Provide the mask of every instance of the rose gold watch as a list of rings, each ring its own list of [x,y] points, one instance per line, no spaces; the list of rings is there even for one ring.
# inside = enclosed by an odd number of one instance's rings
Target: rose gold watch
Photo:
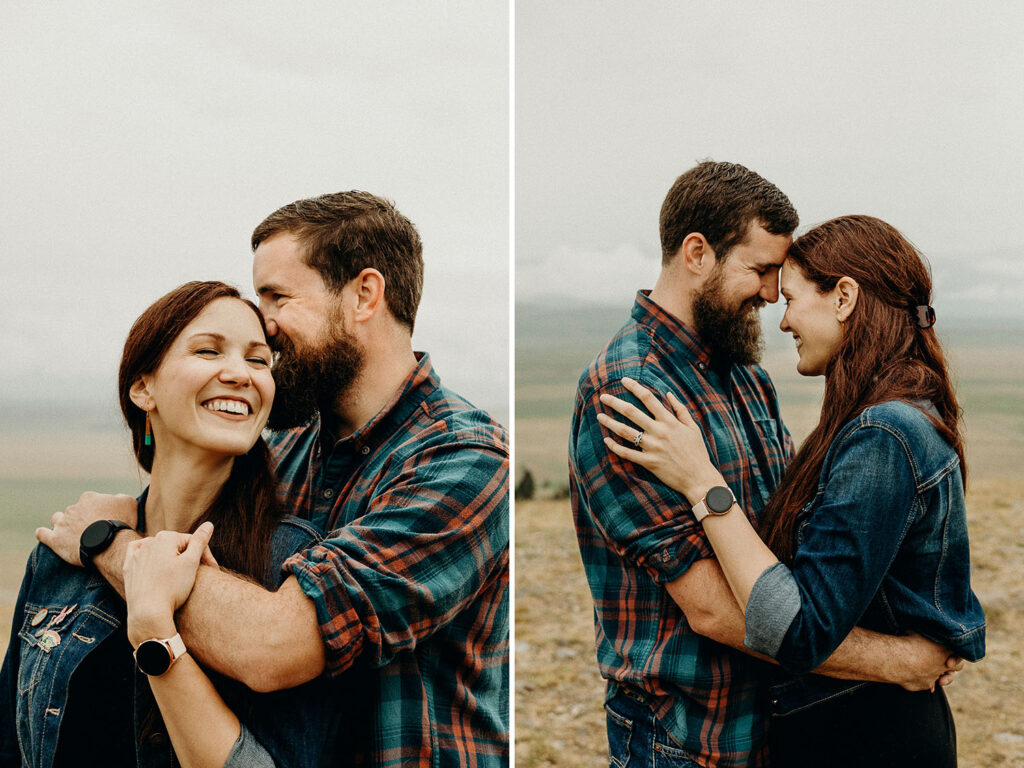
[[[692,511],[697,522],[702,522],[708,515],[719,516],[726,514],[737,502],[735,496],[727,486],[715,486],[708,490],[703,499],[692,507]]]
[[[153,638],[143,641],[134,652],[134,657],[139,670],[149,676],[160,676],[166,673],[177,659],[184,655],[187,651],[180,634],[176,633],[173,637],[162,639]]]

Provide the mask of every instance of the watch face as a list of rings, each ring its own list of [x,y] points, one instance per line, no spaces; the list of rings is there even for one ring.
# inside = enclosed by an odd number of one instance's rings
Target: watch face
[[[732,492],[727,488],[723,486],[717,486],[710,489],[707,494],[705,499],[705,503],[710,512],[717,514],[724,514],[731,508],[734,502],[734,498]]]
[[[149,676],[159,676],[167,671],[171,663],[171,654],[165,645],[157,640],[148,640],[141,643],[135,653],[136,662],[140,670]]]
[[[93,523],[86,528],[81,537],[80,545],[88,550],[103,546],[106,542],[109,535],[111,526],[108,522],[102,520]]]

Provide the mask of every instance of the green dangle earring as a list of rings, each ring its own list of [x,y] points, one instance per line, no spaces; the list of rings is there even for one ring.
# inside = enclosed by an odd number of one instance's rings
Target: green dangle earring
[[[146,415],[145,427],[144,446],[152,446],[152,441],[150,415],[147,410]]]

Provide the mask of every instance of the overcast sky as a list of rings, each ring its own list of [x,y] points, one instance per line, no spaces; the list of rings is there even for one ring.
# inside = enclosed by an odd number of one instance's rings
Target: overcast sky
[[[794,201],[803,229],[840,214],[875,214],[898,228],[930,258],[936,279],[935,305],[939,315],[1006,312],[1024,317],[1024,202],[1024,3],[986,0],[969,4],[945,2],[646,2],[642,4],[518,0],[516,7],[516,300],[575,298],[629,304],[636,288],[652,286],[660,264],[657,216],[664,195],[678,175],[704,157],[743,163],[777,184]]]
[[[426,283],[413,346],[429,351],[444,381],[475,402],[500,413],[507,408],[509,257],[509,29],[507,4],[467,2],[159,3],[137,2],[6,4],[0,34],[0,265],[5,289],[0,311],[4,340],[0,361],[0,404],[29,395],[64,399],[113,388],[122,343],[134,318],[154,299],[188,279],[223,279],[251,294],[249,235],[266,214],[296,199],[345,189],[362,188],[389,198],[418,226],[425,246]]]

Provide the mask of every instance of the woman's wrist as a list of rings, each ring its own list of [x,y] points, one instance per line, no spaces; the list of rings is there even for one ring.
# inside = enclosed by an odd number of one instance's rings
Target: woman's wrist
[[[174,621],[173,614],[162,612],[149,614],[143,613],[134,613],[129,611],[127,622],[127,632],[129,641],[134,648],[148,639],[163,639],[171,637],[177,633]]]
[[[703,473],[688,484],[687,488],[683,491],[684,495],[692,506],[703,500],[709,490],[714,487],[727,485],[721,473],[715,470],[705,473]]]

